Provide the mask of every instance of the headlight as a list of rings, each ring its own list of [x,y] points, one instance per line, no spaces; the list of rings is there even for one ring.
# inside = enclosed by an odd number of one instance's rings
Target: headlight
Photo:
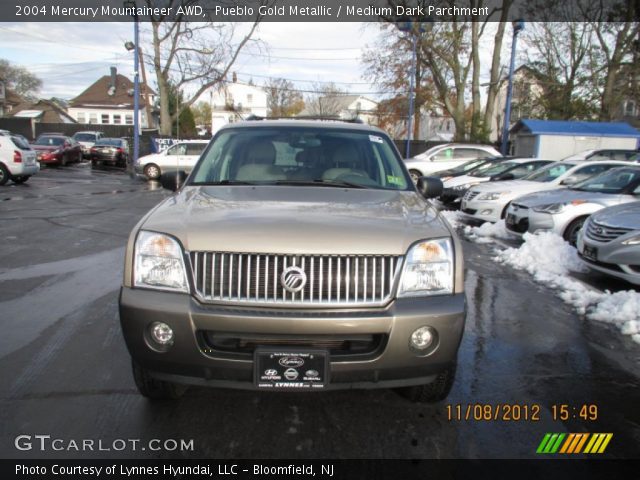
[[[188,285],[182,251],[181,247],[176,240],[166,235],[153,232],[141,231],[137,236],[134,253],[135,257],[134,264],[134,286],[188,292]]]
[[[477,200],[486,200],[490,201],[497,200],[502,196],[507,194],[511,192],[489,192],[491,193],[486,193],[479,196]]]
[[[547,204],[533,207],[534,212],[549,213],[553,214],[562,212],[568,204],[566,203],[553,203],[551,204]]]
[[[636,245],[640,244],[640,235],[637,235],[635,236],[623,241],[622,244],[627,245]]]
[[[420,242],[411,247],[406,257],[401,279],[398,297],[421,296],[453,293],[453,280],[454,264],[451,238],[440,239]]]

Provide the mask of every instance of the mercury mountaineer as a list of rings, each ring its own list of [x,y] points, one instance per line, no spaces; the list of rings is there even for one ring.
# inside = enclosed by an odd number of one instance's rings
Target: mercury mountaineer
[[[427,199],[439,196],[443,186],[438,179],[423,177],[414,185],[392,140],[382,131],[371,126],[337,121],[282,120],[256,119],[226,126],[216,133],[188,178],[184,172],[168,172],[161,177],[162,185],[176,192],[151,210],[133,229],[126,250],[124,278],[119,301],[121,325],[131,357],[135,382],[141,394],[152,399],[177,398],[188,384],[262,390],[311,391],[352,388],[395,388],[414,401],[437,401],[446,397],[452,386],[465,320],[465,304],[462,248],[453,230]]]

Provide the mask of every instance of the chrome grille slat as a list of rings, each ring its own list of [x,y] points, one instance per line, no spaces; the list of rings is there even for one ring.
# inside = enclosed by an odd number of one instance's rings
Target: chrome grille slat
[[[621,236],[631,232],[634,229],[618,227],[612,227],[600,224],[592,220],[589,220],[586,225],[585,232],[587,238],[597,241],[606,243],[616,239]]]
[[[297,255],[219,252],[190,252],[190,266],[197,297],[205,302],[247,304],[320,305],[370,305],[382,305],[390,300],[401,268],[403,257],[386,255]],[[281,274],[288,266],[298,266],[307,274],[307,282],[303,289],[296,293],[289,292],[281,284]]]

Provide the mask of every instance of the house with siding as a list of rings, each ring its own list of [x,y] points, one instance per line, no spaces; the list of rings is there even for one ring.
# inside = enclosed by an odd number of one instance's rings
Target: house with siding
[[[127,77],[117,73],[116,67],[111,67],[110,75],[105,75],[100,78],[69,103],[68,113],[77,123],[86,124],[134,125],[134,83]],[[142,128],[157,128],[157,117],[153,112],[152,106],[155,104],[156,92],[141,82],[140,87],[140,104],[139,121]],[[149,109],[153,118],[148,120],[145,107],[145,89]]]

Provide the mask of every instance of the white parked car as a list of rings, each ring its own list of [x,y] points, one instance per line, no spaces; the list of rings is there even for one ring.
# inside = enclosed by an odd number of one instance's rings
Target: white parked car
[[[136,172],[142,173],[150,179],[158,179],[163,172],[181,170],[188,173],[192,170],[208,143],[208,140],[185,140],[175,144],[160,153],[156,153],[140,157],[135,165]]]
[[[465,194],[461,203],[461,211],[470,218],[481,221],[496,222],[505,217],[507,208],[511,201],[518,197],[537,192],[556,189],[575,184],[612,168],[631,165],[638,165],[629,162],[615,161],[559,161],[545,166],[525,177],[519,180],[486,183],[472,187]]]
[[[640,197],[640,166],[636,165],[616,168],[602,173],[568,188],[536,193],[517,198],[512,202],[507,210],[505,222],[508,232],[521,236],[526,232],[534,233],[544,231],[551,231],[561,236],[572,245],[576,244],[578,234],[588,216],[609,206],[638,201]]]
[[[26,182],[30,177],[38,172],[40,167],[36,159],[36,152],[30,148],[29,144],[25,142],[19,137],[10,135],[0,135],[0,185],[3,185],[10,180],[18,184]]]
[[[83,158],[89,158],[91,149],[95,144],[96,142],[104,137],[104,133],[97,131],[81,131],[76,133],[71,137],[81,145],[83,156]]]
[[[478,168],[466,175],[462,175],[451,178],[443,182],[443,193],[440,198],[440,202],[445,205],[455,206],[459,204],[461,199],[470,187],[486,182],[493,181],[513,180],[521,178],[552,162],[549,160],[526,158],[516,158],[514,159],[506,160],[499,163]]]
[[[428,176],[433,173],[453,168],[458,166],[470,160],[480,158],[501,156],[500,152],[488,145],[472,144],[445,144],[433,147],[425,152],[414,157],[405,160],[405,165],[415,183],[420,176]]]

